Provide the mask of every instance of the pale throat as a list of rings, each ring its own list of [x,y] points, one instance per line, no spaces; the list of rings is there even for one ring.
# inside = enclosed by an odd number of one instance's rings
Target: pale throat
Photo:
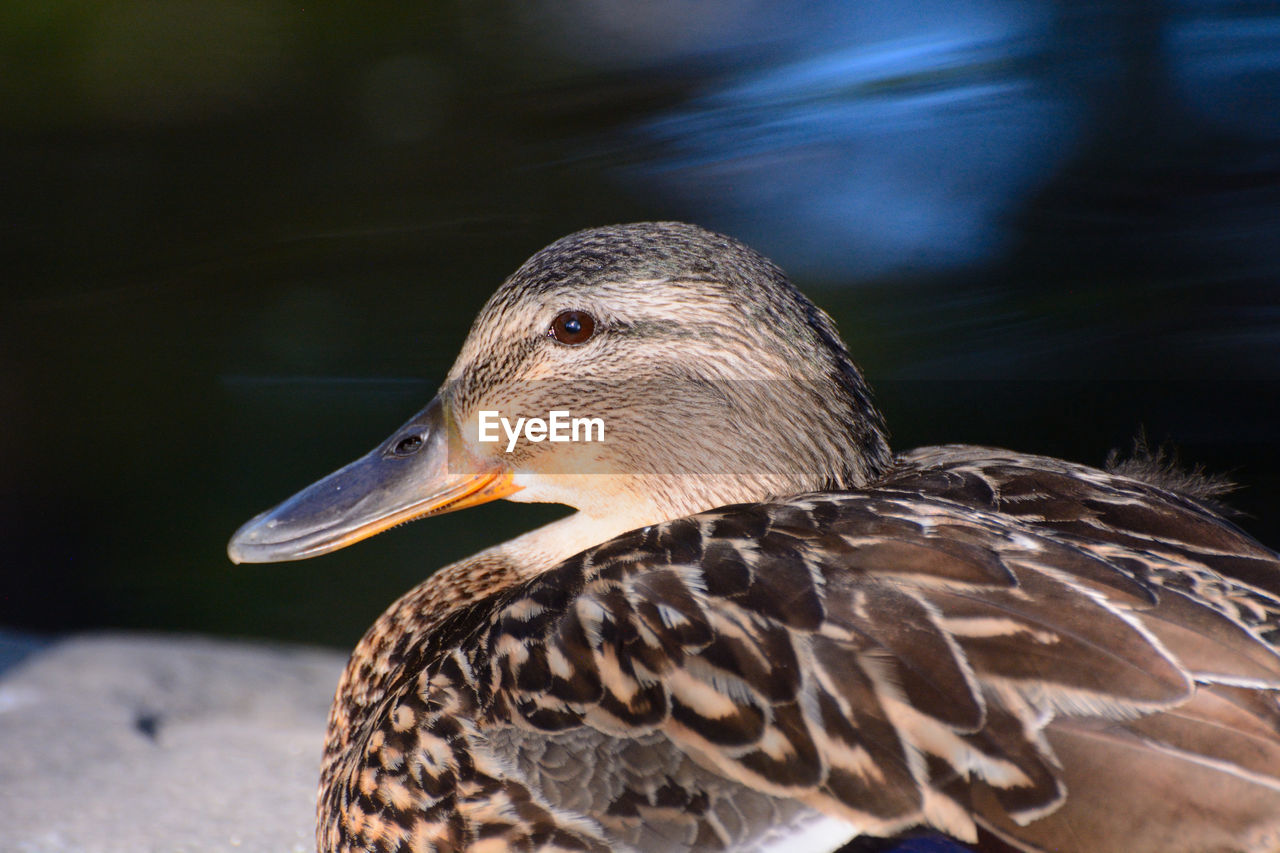
[[[565,476],[541,476],[526,472],[513,478],[523,488],[506,498],[511,501],[557,503],[573,507],[578,511],[442,568],[400,599],[383,616],[393,622],[429,612],[429,620],[544,573],[570,557],[629,531],[739,500],[761,499],[747,495],[737,498],[743,487],[710,491],[694,477],[629,477],[622,475]]]
[[[542,477],[516,474],[515,481],[525,488],[506,498],[515,502],[549,502],[572,506],[579,511],[482,552],[504,558],[517,568],[522,580],[540,574],[573,555],[629,531],[734,503],[757,502],[796,491],[788,485],[755,475],[599,475],[589,478]],[[565,479],[589,479],[591,483],[569,482]]]

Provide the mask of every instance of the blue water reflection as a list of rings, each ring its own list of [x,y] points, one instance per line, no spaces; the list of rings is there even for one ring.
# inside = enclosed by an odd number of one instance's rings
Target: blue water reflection
[[[644,152],[636,161],[616,165],[628,185],[696,219],[730,231],[776,255],[793,272],[862,277],[960,267],[986,260],[1007,246],[1012,234],[1006,224],[1015,205],[1045,182],[1072,152],[1080,137],[1082,117],[1078,100],[1045,73],[1056,19],[1052,5],[996,2],[888,2],[808,4],[801,15],[789,4],[755,4],[755,43],[748,42],[740,24],[703,37],[700,57],[684,41],[682,62],[713,70],[699,79],[696,93],[678,108],[633,124],[629,130]],[[578,41],[561,36],[563,47],[578,46],[586,59],[599,59],[597,31],[580,24]],[[651,44],[648,29],[620,28],[611,42],[627,57],[632,39]],[[722,12],[741,11],[739,3],[721,2]],[[679,16],[669,26],[681,30]]]
[[[1226,3],[1213,0],[1183,0],[1172,5],[1177,12],[1170,18],[1164,33],[1172,83],[1179,98],[1198,118],[1224,130],[1250,137],[1274,139],[1280,135],[1280,10],[1275,3]]]
[[[649,186],[704,219],[787,256],[790,267],[805,272],[863,276],[976,263],[1001,250],[1010,236],[1003,224],[1012,205],[1041,184],[1069,154],[1079,135],[1079,109],[1027,73],[1024,62],[1038,43],[1019,28],[1000,37],[940,34],[844,48],[743,76],[667,115],[638,126],[635,132],[659,144],[661,155],[626,169],[636,184]]]
[[[768,251],[793,272],[848,280],[903,274],[932,274],[999,261],[1020,238],[1018,221],[1035,197],[1074,164],[1104,149],[1137,172],[1172,159],[1222,131],[1265,142],[1280,133],[1280,9],[1274,4],[1182,0],[1165,5],[974,2],[890,2],[791,4],[738,0],[692,3],[669,0],[661,5],[661,28],[615,5],[578,18],[564,15],[548,41],[578,61],[612,71],[675,75],[689,82],[689,93],[678,105],[630,120],[609,165],[623,185],[659,208],[733,232]]]

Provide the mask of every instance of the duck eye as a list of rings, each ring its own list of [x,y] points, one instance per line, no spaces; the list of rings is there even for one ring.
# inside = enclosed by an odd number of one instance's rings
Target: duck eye
[[[584,343],[593,336],[595,329],[595,322],[592,316],[582,311],[570,310],[561,313],[553,320],[547,334],[559,342],[568,345],[579,345]]]
[[[424,443],[422,436],[414,434],[403,438],[393,447],[393,453],[397,455],[409,455],[417,451]]]

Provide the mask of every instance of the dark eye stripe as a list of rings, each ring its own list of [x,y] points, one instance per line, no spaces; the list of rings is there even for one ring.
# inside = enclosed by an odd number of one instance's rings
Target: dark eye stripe
[[[596,325],[592,316],[583,311],[571,310],[560,313],[553,321],[547,334],[559,342],[568,345],[579,345],[586,342],[593,336]]]

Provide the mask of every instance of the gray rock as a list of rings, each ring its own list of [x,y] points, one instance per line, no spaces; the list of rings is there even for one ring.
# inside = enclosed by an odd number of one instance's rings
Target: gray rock
[[[315,649],[257,645],[178,636],[100,635],[71,638],[33,652],[0,676],[0,848],[17,853],[213,853],[280,853],[313,851],[314,799],[327,709],[346,655]]]

